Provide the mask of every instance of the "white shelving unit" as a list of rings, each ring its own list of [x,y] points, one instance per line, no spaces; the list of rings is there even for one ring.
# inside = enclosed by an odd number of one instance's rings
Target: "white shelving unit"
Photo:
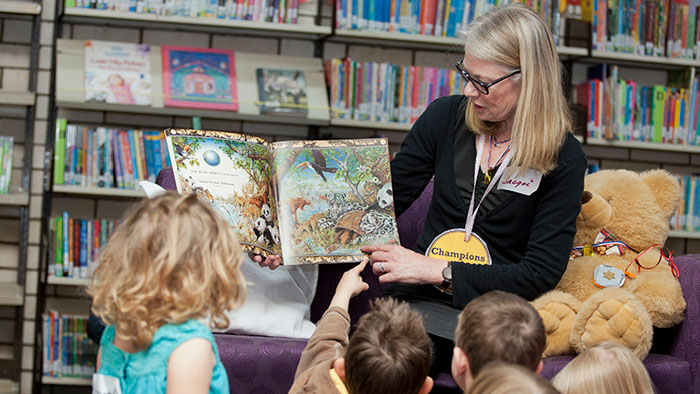
[[[23,304],[23,295],[24,295],[22,286],[12,283],[2,283],[0,286],[0,305],[5,306],[19,306]]]
[[[35,94],[31,92],[24,92],[12,91],[0,90],[0,104],[7,105],[20,105],[24,106],[29,105],[33,105],[35,100]]]
[[[700,60],[682,59],[677,59],[664,57],[650,56],[645,56],[633,54],[609,52],[597,50],[593,50],[591,53],[592,57],[596,59],[612,61],[620,61],[628,63],[645,64],[660,66],[691,67],[700,67]]]
[[[74,278],[68,277],[61,277],[49,276],[47,279],[47,284],[53,285],[68,286],[77,286],[79,287],[86,286],[90,283],[89,279]]]
[[[202,31],[210,29],[228,31],[232,29],[241,30],[250,30],[262,35],[270,34],[311,38],[317,38],[331,34],[331,28],[327,26],[321,26],[309,24],[293,24],[224,19],[160,15],[76,8],[65,8],[64,13],[64,19],[68,22],[89,22],[94,23],[96,19],[105,22],[112,20],[122,25],[142,25],[147,22],[152,25],[157,24],[167,27],[180,29],[187,28]]]
[[[24,206],[28,205],[29,199],[29,193],[25,192],[23,193],[19,193],[15,192],[15,193],[4,194],[0,194],[0,205],[11,206]]]
[[[677,230],[671,230],[668,235],[669,238],[676,238],[695,239],[700,239],[700,232],[683,231]]]
[[[53,185],[53,189],[54,193],[61,193],[77,195],[98,196],[105,196],[129,198],[139,198],[146,197],[144,190],[133,190],[110,188],[89,187],[65,185]]]
[[[586,143],[590,145],[613,147],[652,150],[680,152],[695,153],[700,153],[700,146],[684,145],[665,143],[642,142],[630,141],[623,141],[609,140],[594,138],[587,138]]]
[[[63,377],[57,378],[44,376],[42,379],[43,384],[61,385],[80,386],[91,386],[91,379],[85,378],[81,378]]]
[[[18,14],[31,15],[38,15],[41,11],[41,5],[36,3],[25,1],[20,1],[4,0],[0,2],[0,13]]]

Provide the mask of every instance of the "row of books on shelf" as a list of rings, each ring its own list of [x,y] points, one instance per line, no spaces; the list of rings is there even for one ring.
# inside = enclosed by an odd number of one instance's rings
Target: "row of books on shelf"
[[[342,59],[333,58],[326,61],[326,73],[330,90],[331,118],[380,122],[413,123],[431,102],[436,98],[461,93],[464,88],[464,81],[456,70],[430,67],[393,65],[389,63],[357,62],[348,58]]]
[[[118,220],[102,219],[82,219],[70,217],[69,212],[64,212],[63,215],[51,218],[49,223],[50,231],[49,264],[48,277],[63,277],[85,279],[89,279],[92,271],[99,258],[99,254],[118,224]]]
[[[9,193],[11,180],[13,156],[14,139],[10,136],[0,136],[0,194],[5,194]]]
[[[671,219],[671,229],[682,231],[700,231],[700,176],[696,175],[685,175],[679,177],[682,193],[678,209]]]
[[[457,37],[462,30],[477,17],[497,6],[519,1],[527,5],[540,14],[551,29],[555,36],[555,43],[561,30],[561,13],[559,7],[559,2],[552,1],[516,0],[339,0],[335,2],[336,8],[336,28],[393,32],[443,37]]]
[[[137,189],[139,180],[155,181],[157,175],[162,168],[170,166],[170,161],[163,133],[159,131],[149,131],[134,129],[121,129],[67,124],[66,119],[57,119],[54,161],[54,184],[127,189]]]
[[[598,50],[654,56],[664,56],[673,58],[700,59],[700,31],[697,27],[700,5],[699,0],[667,0],[663,1],[651,0],[595,0],[582,2],[584,19],[591,21],[593,49]]]
[[[297,23],[300,1],[296,0],[65,0],[65,8],[85,8],[110,11],[185,17],[230,20],[243,20],[293,24]]]
[[[472,19],[476,11],[473,6],[476,1],[426,0],[339,0],[335,2],[336,8],[336,27],[343,29],[352,29],[382,31],[445,37],[455,37]]]
[[[587,135],[592,138],[602,138],[611,140],[667,143],[696,146],[700,145],[700,118],[698,114],[700,102],[698,78],[694,78],[689,86],[684,87],[659,85],[649,86],[638,85],[635,81],[619,79],[617,66],[612,66],[610,76],[605,75],[605,64],[590,69],[589,80],[577,86],[575,92],[575,102],[587,108]]]
[[[43,352],[42,356],[43,370],[43,376],[58,378],[62,377],[85,378],[90,378],[95,371],[96,360],[98,347],[87,337],[86,330],[87,316],[63,315],[55,311],[50,311],[43,315]]]

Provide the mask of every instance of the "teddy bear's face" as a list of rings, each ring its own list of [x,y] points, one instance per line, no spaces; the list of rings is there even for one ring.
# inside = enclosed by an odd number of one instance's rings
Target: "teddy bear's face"
[[[577,233],[575,239],[575,245],[585,245],[594,243],[596,236],[604,228],[618,239],[639,252],[652,245],[664,243],[669,229],[669,219],[676,209],[680,195],[680,187],[676,179],[662,169],[640,174],[625,170],[607,170],[588,175],[585,179],[584,190],[591,193],[590,200],[584,195],[582,209],[577,219]]]

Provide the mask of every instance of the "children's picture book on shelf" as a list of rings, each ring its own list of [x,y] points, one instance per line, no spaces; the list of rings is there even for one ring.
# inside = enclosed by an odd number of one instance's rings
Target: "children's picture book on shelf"
[[[243,250],[267,256],[273,254],[281,255],[284,265],[353,262],[360,261],[364,256],[360,249],[364,245],[399,242],[394,211],[387,139],[383,138],[344,140],[270,142],[258,137],[235,133],[177,129],[169,129],[165,132],[178,192],[183,193],[194,193],[211,204],[215,210],[227,220],[239,237]]]
[[[238,111],[234,54],[231,50],[168,46],[162,46],[163,81],[164,101],[166,106],[192,108]]]
[[[84,57],[85,61],[84,82],[85,100],[89,102],[100,102],[116,104],[141,105],[151,105],[151,86],[150,45],[140,44],[89,40],[85,40],[84,45]]]
[[[305,76],[303,71],[297,70],[270,69],[266,68],[257,68],[257,74],[260,112],[263,114],[272,115],[292,116],[307,117],[308,105]]]

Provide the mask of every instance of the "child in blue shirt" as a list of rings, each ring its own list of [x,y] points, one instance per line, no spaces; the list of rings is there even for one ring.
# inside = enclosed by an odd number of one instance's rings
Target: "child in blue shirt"
[[[93,312],[107,324],[98,355],[98,373],[93,376],[93,393],[229,393],[228,379],[218,354],[217,347],[210,329],[195,319],[208,317],[212,327],[228,327],[228,320],[223,312],[238,306],[244,298],[245,286],[241,272],[242,252],[230,227],[209,206],[192,195],[181,196],[173,193],[139,203],[121,223],[106,245],[88,291],[93,297]]]

